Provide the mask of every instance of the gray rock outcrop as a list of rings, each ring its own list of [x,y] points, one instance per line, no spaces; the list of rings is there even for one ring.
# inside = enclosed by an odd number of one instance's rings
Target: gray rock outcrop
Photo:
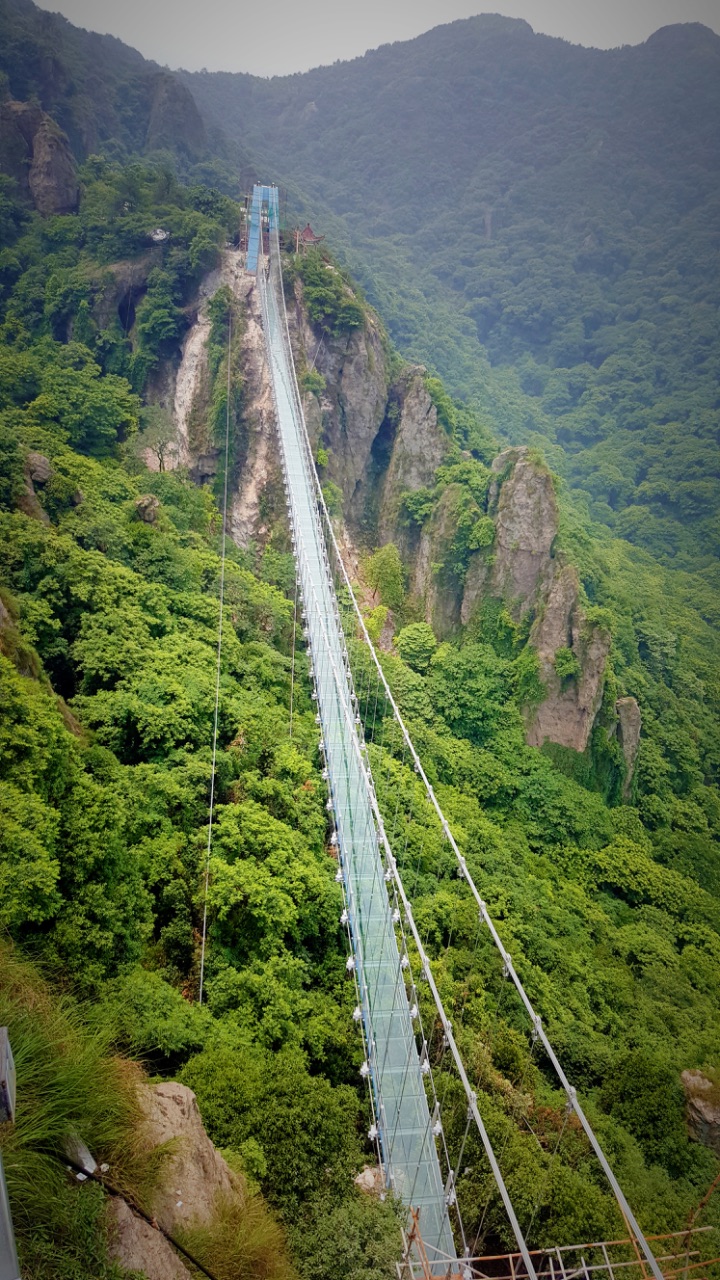
[[[36,209],[44,216],[73,213],[77,208],[79,197],[76,165],[66,137],[48,115],[44,117],[33,139],[32,159],[28,177],[29,186]]]
[[[534,603],[539,588],[551,571],[551,553],[558,529],[558,507],[551,476],[546,467],[534,461],[525,448],[504,451],[493,461],[492,470],[498,478],[491,487],[488,502],[488,512],[495,517],[496,532],[491,583],[493,592],[502,596],[521,617]],[[504,484],[499,483],[499,478],[510,467],[510,472]]]
[[[51,117],[45,113],[39,105],[7,99],[0,104],[0,168],[15,178],[21,189],[32,201],[36,209],[45,216],[70,213],[76,211],[79,195],[76,164],[66,137]]]
[[[379,505],[378,538],[379,543],[399,540],[398,517],[399,500],[403,492],[432,486],[436,472],[448,450],[448,439],[438,421],[436,408],[425,386],[425,369],[421,366],[412,366],[404,371],[390,389],[385,418],[385,455],[390,457],[383,477],[379,478],[381,493]]]
[[[442,638],[453,632],[461,612],[462,590],[454,576],[436,568],[447,559],[457,528],[456,504],[459,492],[458,485],[449,485],[442,493],[431,520],[424,528],[420,536],[411,579],[412,593],[424,602],[426,619],[432,626],[437,636]]]
[[[688,1128],[692,1137],[697,1141],[710,1148],[720,1156],[720,1087],[699,1070],[687,1070],[682,1073],[681,1080],[686,1096],[686,1113]]]
[[[551,475],[545,466],[537,463],[525,447],[504,450],[492,463],[493,480],[488,493],[488,513],[495,518],[495,538],[492,557],[477,553],[470,558],[461,607],[461,620],[464,625],[469,621],[482,598],[488,595],[505,600],[512,615],[519,619],[536,604],[540,590],[553,573],[552,551],[558,528],[558,508]]]
[[[641,734],[642,722],[640,709],[635,698],[630,695],[616,700],[616,712],[618,717],[617,730],[618,740],[622,749],[625,760],[627,772],[623,788],[623,799],[627,800],[630,795]]]
[[[321,341],[315,334],[309,338],[307,350],[313,353],[317,350],[316,368],[326,380],[326,389],[319,402],[311,403],[308,425],[330,450],[329,478],[342,489],[345,499],[345,514],[351,522],[360,521],[372,490],[373,472],[373,449],[386,413],[388,394],[388,372],[379,327],[373,319],[366,324],[339,337],[329,337]]]
[[[212,1218],[217,1196],[233,1196],[238,1188],[237,1179],[211,1142],[204,1129],[194,1093],[187,1086],[172,1082],[147,1088],[143,1101],[148,1139],[154,1147],[172,1141],[175,1145],[164,1172],[163,1185],[154,1197],[153,1208],[155,1216],[165,1229],[172,1232],[175,1226],[191,1222],[209,1222]]]
[[[208,143],[205,127],[194,98],[188,88],[176,76],[166,71],[161,71],[157,74],[154,86],[145,145],[147,151],[168,149],[177,152],[181,152],[194,159],[200,159],[207,149]]]
[[[156,523],[160,506],[160,501],[154,494],[145,494],[136,499],[135,504],[135,509],[138,519],[145,523],[150,524]]]
[[[30,451],[26,457],[24,473],[25,491],[17,497],[16,504],[19,510],[29,517],[46,524],[50,523],[49,517],[38,499],[34,486],[37,484],[41,487],[49,481],[52,475],[52,470],[50,462],[44,455]]]
[[[30,479],[36,484],[44,485],[49,481],[52,475],[52,468],[49,459],[44,455],[34,451],[30,451],[27,455],[26,464]]]
[[[602,702],[606,666],[611,640],[609,632],[602,627],[588,622],[579,602],[579,580],[574,566],[566,565],[554,573],[530,633],[530,642],[537,651],[540,667],[540,677],[546,689],[546,696],[539,706],[529,711],[526,720],[526,739],[529,745],[541,746],[546,740],[582,753],[586,749],[594,722]],[[570,649],[577,662],[577,674],[563,678],[555,669],[556,654],[562,649]]]
[[[194,1093],[186,1086],[172,1082],[146,1087],[139,1097],[145,1118],[145,1133],[150,1146],[157,1147],[172,1143],[163,1168],[163,1181],[153,1198],[152,1209],[155,1220],[168,1234],[175,1235],[179,1227],[212,1223],[218,1198],[235,1199],[241,1212],[245,1188],[214,1147],[204,1130]],[[144,1272],[149,1280],[184,1280],[190,1273],[163,1235],[130,1210],[122,1201],[114,1200],[111,1205],[109,1244],[111,1256],[128,1270]]]

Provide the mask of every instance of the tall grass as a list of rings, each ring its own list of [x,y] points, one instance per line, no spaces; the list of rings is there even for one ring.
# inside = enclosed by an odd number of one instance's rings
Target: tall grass
[[[145,1078],[137,1065],[112,1053],[108,1019],[98,1019],[67,996],[54,992],[38,971],[9,944],[0,939],[0,1025],[8,1025],[17,1072],[17,1110],[15,1124],[0,1125],[0,1142],[23,1280],[128,1280],[128,1273],[107,1258],[106,1197],[101,1187],[92,1182],[79,1183],[62,1159],[73,1140],[82,1139],[98,1163],[109,1164],[109,1180],[132,1201],[147,1210],[175,1144],[152,1148],[147,1142],[138,1091]],[[245,1178],[235,1171],[235,1195],[217,1200],[212,1222],[177,1237],[220,1280],[296,1280],[296,1273],[288,1261],[284,1233],[261,1197],[249,1189]]]
[[[137,1088],[141,1072],[132,1064],[111,1056],[103,1036],[84,1025],[80,1010],[69,998],[53,994],[41,976],[6,943],[0,941],[0,1025],[8,1025],[17,1072],[17,1112],[15,1124],[0,1126],[0,1142],[23,1276],[43,1280],[113,1280],[125,1273],[108,1261],[102,1221],[106,1199],[100,1187],[89,1183],[80,1186],[58,1161],[73,1138],[81,1137],[98,1162],[108,1162],[113,1180],[138,1197],[147,1195],[157,1174],[157,1161],[143,1150]]]
[[[284,1232],[259,1194],[242,1193],[241,1184],[235,1197],[217,1196],[212,1221],[209,1225],[185,1228],[178,1236],[182,1244],[219,1280],[298,1280],[297,1273],[288,1259]]]

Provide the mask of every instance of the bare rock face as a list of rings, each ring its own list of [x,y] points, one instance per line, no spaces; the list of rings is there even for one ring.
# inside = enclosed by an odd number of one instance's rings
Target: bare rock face
[[[551,475],[547,469],[532,459],[527,448],[514,448],[503,451],[492,463],[494,477],[488,493],[488,513],[495,518],[496,531],[492,558],[479,552],[471,557],[466,578],[461,609],[461,620],[464,625],[470,620],[479,602],[486,596],[504,599],[512,615],[518,619],[534,607],[542,589],[551,578],[554,570],[552,551],[558,528],[558,508]]]
[[[529,745],[540,746],[547,740],[583,753],[586,749],[593,724],[602,702],[605,668],[611,641],[609,633],[602,627],[588,623],[579,602],[579,583],[576,570],[568,564],[555,573],[530,634],[530,642],[537,651],[540,664],[540,677],[547,689],[546,699],[528,714],[526,725],[526,739]],[[555,657],[559,649],[570,649],[578,664],[578,674],[562,679],[555,669]]]
[[[0,168],[14,177],[42,215],[66,214],[76,211],[79,195],[76,166],[67,138],[52,119],[38,105],[10,100],[0,103]]]
[[[629,799],[641,734],[642,721],[639,707],[634,697],[624,697],[617,700],[616,705],[616,710],[618,717],[618,739],[622,749],[627,768],[627,772],[623,790],[623,799]]]
[[[25,491],[16,498],[16,506],[21,512],[30,518],[46,524],[50,524],[50,518],[39,501],[35,491],[30,469],[26,462],[25,479]]]
[[[452,574],[444,573],[434,566],[443,564],[455,535],[457,526],[456,505],[459,486],[449,485],[442,494],[429,525],[424,529],[420,539],[412,581],[413,592],[425,600],[425,616],[439,638],[451,635],[460,613],[462,592]]]
[[[389,462],[382,485],[379,524],[379,539],[381,543],[398,539],[398,501],[403,491],[430,487],[434,482],[435,473],[448,450],[448,438],[438,422],[436,408],[425,386],[425,369],[421,366],[414,366],[405,371],[392,389],[389,402],[397,425],[393,437],[389,433],[385,448],[390,450]],[[386,421],[390,421],[390,415],[386,414]]]
[[[143,1107],[146,1117],[146,1132],[153,1146],[175,1140],[176,1146],[164,1173],[163,1186],[156,1194],[153,1204],[154,1215],[165,1229],[171,1232],[176,1224],[201,1223],[212,1220],[217,1195],[232,1196],[237,1188],[236,1178],[225,1161],[216,1150],[205,1132],[194,1093],[186,1086],[176,1083],[163,1083],[146,1089],[143,1100]]]
[[[186,1280],[191,1274],[164,1236],[141,1218],[135,1215],[123,1200],[114,1197],[108,1205],[109,1251],[111,1258],[118,1262],[126,1271],[143,1273],[150,1280]]]
[[[205,1224],[212,1222],[218,1197],[234,1197],[240,1208],[244,1193],[243,1187],[214,1147],[204,1130],[194,1093],[184,1085],[172,1082],[147,1087],[142,1091],[140,1100],[145,1119],[145,1134],[151,1146],[156,1147],[172,1142],[171,1152],[163,1169],[162,1185],[155,1194],[152,1207],[155,1220],[167,1232],[174,1235],[178,1226]],[[109,1243],[111,1255],[128,1270],[142,1272],[151,1280],[184,1280],[190,1273],[162,1234],[136,1215],[119,1199],[110,1205]]]
[[[343,490],[346,515],[351,522],[360,520],[370,493],[373,447],[386,414],[388,391],[388,369],[379,326],[372,314],[367,315],[365,324],[339,336],[318,334],[308,323],[304,308],[301,281],[296,281],[295,292],[296,306],[288,313],[295,350],[308,366],[314,363],[314,367],[326,380],[326,388],[317,407],[311,404],[315,397],[307,396],[308,426],[312,438],[322,437],[331,454],[327,476]]]
[[[495,516],[496,530],[494,563],[491,578],[493,593],[506,599],[520,617],[532,606],[539,586],[551,570],[551,551],[558,529],[558,508],[550,473],[531,459],[526,449],[504,451],[493,461],[492,470],[499,476],[510,464],[513,470],[500,488],[495,514],[492,489],[489,504],[489,513]]]
[[[36,209],[45,216],[73,213],[77,209],[79,194],[76,166],[66,137],[48,116],[45,116],[33,140],[32,160],[28,177],[30,189]]]
[[[167,149],[182,151],[192,158],[200,158],[208,147],[205,127],[192,94],[181,81],[169,72],[161,71],[157,77],[151,107],[145,146],[148,151]]]
[[[697,1141],[707,1146],[720,1155],[720,1088],[699,1070],[687,1070],[682,1073],[681,1080],[686,1096],[686,1113],[688,1126],[691,1136]]]
[[[234,283],[235,294],[245,300],[242,354],[244,450],[237,488],[232,500],[231,527],[234,541],[241,547],[248,547],[252,541],[261,546],[267,533],[263,513],[264,499],[281,490],[282,480],[272,389],[266,360],[260,301],[253,281],[251,288],[238,263],[239,274]]]

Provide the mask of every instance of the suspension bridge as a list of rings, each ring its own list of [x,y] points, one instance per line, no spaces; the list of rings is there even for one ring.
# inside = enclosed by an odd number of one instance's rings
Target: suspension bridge
[[[334,830],[331,838],[346,902],[342,917],[350,939],[348,966],[357,990],[356,1020],[362,1031],[365,1057],[361,1071],[369,1083],[373,1119],[370,1130],[385,1183],[408,1209],[402,1276],[473,1278],[482,1275],[508,1275],[508,1280],[559,1280],[601,1272],[608,1280],[628,1266],[645,1279],[663,1280],[702,1267],[686,1238],[656,1237],[657,1258],[641,1229],[554,1050],[474,882],[390,690],[345,569],[319,483],[303,413],[285,312],[277,188],[258,184],[253,191],[245,268],[257,277],[303,623]],[[374,729],[379,698],[385,711],[383,733],[393,735],[396,757],[410,768],[424,809],[456,863],[456,874],[477,915],[477,923],[496,951],[501,977],[527,1022],[529,1044],[564,1097],[565,1119],[555,1150],[559,1149],[569,1122],[580,1132],[617,1206],[618,1239],[540,1250],[529,1247],[532,1221],[524,1222],[509,1193],[502,1167],[503,1152],[495,1149],[451,1021],[443,1004],[432,963],[414,916],[400,844],[407,846],[408,819],[397,821],[400,801],[389,776],[377,776],[383,767]],[[479,1258],[465,1228],[467,1160],[471,1148],[482,1158],[490,1187],[505,1216],[517,1251],[493,1258]],[[452,1071],[454,1107],[461,1098],[463,1122],[451,1137],[446,1132],[444,1103],[435,1084],[439,1061],[445,1078]],[[358,637],[364,650],[360,689],[356,688],[350,650]]]

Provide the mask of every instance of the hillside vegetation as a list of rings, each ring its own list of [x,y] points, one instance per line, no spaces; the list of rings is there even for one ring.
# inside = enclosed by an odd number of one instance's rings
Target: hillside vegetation
[[[140,392],[157,359],[173,354],[186,322],[183,300],[215,258],[233,209],[212,192],[178,190],[155,170],[90,164],[78,216],[41,220],[5,195],[10,259],[2,307],[2,675],[0,922],[11,938],[84,1003],[79,1019],[103,1026],[104,1042],[193,1087],[212,1140],[237,1158],[281,1217],[301,1276],[392,1276],[399,1241],[392,1206],[361,1197],[351,1179],[367,1157],[367,1102],[358,1073],[363,1050],[351,1017],[354,993],[347,976],[314,713],[300,651],[291,742],[289,720],[293,573],[284,522],[278,521],[263,557],[229,547],[205,1007],[196,1004],[209,793],[219,570],[219,517],[212,494],[178,473],[149,472],[139,458]],[[466,642],[435,647],[433,634],[401,629],[386,668],[488,903],[647,1230],[680,1229],[717,1172],[716,1157],[686,1137],[679,1071],[718,1066],[718,966],[717,801],[691,733],[663,719],[662,700],[687,722],[702,701],[696,669],[663,630],[636,634],[631,612],[665,587],[614,543],[595,547],[580,527],[566,537],[587,560],[624,654],[653,707],[636,806],[613,805],[524,744],[520,711],[531,675],[524,641],[503,616],[488,616]],[[445,996],[458,1009],[494,1137],[506,1149],[512,1193],[546,1187],[534,1209],[534,1243],[614,1234],[615,1215],[582,1142],[568,1152],[569,1172],[549,1177],[563,1104],[533,1062],[457,895],[458,886],[418,804],[410,839],[416,909],[436,955]],[[102,271],[119,254],[141,263],[143,226],[172,226],[126,334],[103,314]],[[48,1250],[56,1275],[69,1266],[84,1232],[100,1230],[95,1203],[89,1218],[73,1219]],[[406,606],[401,565],[374,578],[402,625]],[[407,791],[415,782],[387,741],[375,764]],[[214,315],[214,369],[221,383],[226,304]],[[484,1222],[486,1244],[509,1242],[497,1205]],[[475,1226],[488,1188],[470,1180],[466,1220]],[[515,1127],[522,1099],[541,1139]],[[45,1275],[21,1233],[27,1275]],[[39,1206],[50,1239],[56,1208]],[[336,323],[365,323],[356,305]],[[231,420],[242,431],[242,387]],[[32,1066],[19,1070],[21,1106]]]

